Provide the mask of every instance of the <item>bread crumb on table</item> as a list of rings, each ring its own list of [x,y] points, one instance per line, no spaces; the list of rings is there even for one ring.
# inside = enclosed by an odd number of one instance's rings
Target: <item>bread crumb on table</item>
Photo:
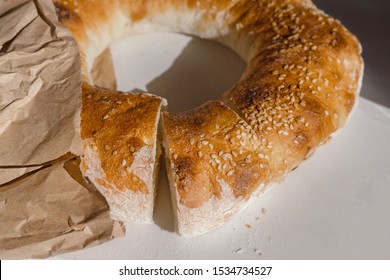
[[[262,254],[260,249],[254,249],[254,251],[257,255],[261,256]]]

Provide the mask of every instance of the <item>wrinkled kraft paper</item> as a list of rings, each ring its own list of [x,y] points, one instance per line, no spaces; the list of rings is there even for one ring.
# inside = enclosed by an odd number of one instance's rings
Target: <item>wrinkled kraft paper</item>
[[[69,31],[58,23],[53,4],[50,0],[0,0],[0,225],[0,258],[42,258],[102,243],[116,237],[123,236],[124,230],[121,223],[110,218],[107,204],[97,191],[84,181],[79,170],[76,155],[80,154],[79,128],[81,79],[78,48]],[[103,86],[115,87],[114,79],[109,82],[105,81]],[[101,75],[96,70],[97,80],[101,79]],[[105,60],[99,64],[110,66]],[[110,57],[107,51],[104,56]]]
[[[103,197],[85,182],[78,168],[79,162],[75,159],[62,163],[58,163],[48,167],[44,167],[38,172],[6,187],[0,188],[0,218],[2,225],[0,229],[0,258],[5,259],[32,258],[43,258],[100,244],[113,238],[124,235],[122,224],[111,220],[107,204]]]

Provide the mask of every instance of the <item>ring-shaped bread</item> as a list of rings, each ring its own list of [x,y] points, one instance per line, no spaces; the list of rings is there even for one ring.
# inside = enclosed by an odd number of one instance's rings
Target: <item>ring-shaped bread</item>
[[[73,33],[81,51],[83,81],[92,85],[90,71],[95,57],[116,40],[122,37],[140,33],[162,31],[178,32],[218,41],[231,47],[247,62],[247,67],[239,81],[218,100],[210,101],[198,108],[182,113],[163,113],[162,122],[163,139],[173,202],[179,234],[187,236],[203,233],[222,224],[265,190],[271,184],[280,180],[308,156],[314,149],[328,140],[334,132],[344,126],[357,100],[361,85],[363,70],[360,45],[356,38],[337,21],[316,8],[310,0],[151,0],[144,1],[133,0],[54,0],[59,18]],[[156,119],[162,103],[152,110]],[[116,187],[104,182],[103,189]],[[88,91],[91,97],[96,89],[89,87]],[[88,120],[85,116],[82,120],[82,128]],[[110,172],[122,172],[119,164],[119,169]],[[84,134],[84,139],[94,136]],[[102,143],[98,150],[105,148]],[[128,145],[124,142],[117,145]],[[121,156],[114,160],[122,160]]]

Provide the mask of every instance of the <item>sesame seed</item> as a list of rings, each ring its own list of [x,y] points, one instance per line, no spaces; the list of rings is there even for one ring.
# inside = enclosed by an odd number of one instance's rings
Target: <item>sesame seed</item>
[[[123,159],[121,164],[123,165],[121,166],[125,166],[127,162],[126,159]]]
[[[235,170],[230,170],[225,174],[228,176],[229,176],[233,175],[234,171]]]
[[[329,82],[325,77],[324,82],[327,87],[329,84]]]
[[[194,145],[195,141],[195,139],[194,138],[190,138],[190,144],[193,145]]]
[[[199,158],[202,158],[203,155],[201,151],[198,151],[197,154]]]
[[[208,145],[210,143],[208,141],[204,140],[200,142],[202,143],[200,144],[204,145]]]
[[[263,153],[259,153],[258,156],[263,159],[265,156]]]
[[[178,157],[179,156],[175,153],[172,155],[174,160],[176,160]]]
[[[242,29],[244,25],[242,23],[238,22],[236,25],[236,29],[238,30]]]

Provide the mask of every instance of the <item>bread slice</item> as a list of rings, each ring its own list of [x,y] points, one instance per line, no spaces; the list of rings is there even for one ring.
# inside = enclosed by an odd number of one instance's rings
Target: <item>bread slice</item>
[[[106,199],[115,218],[123,220],[130,220],[139,222],[152,223],[153,217],[154,200],[156,192],[156,185],[158,174],[158,161],[161,153],[157,135],[159,118],[161,109],[166,103],[164,99],[148,94],[137,94],[118,92],[94,88],[84,83],[82,97],[81,132],[83,151],[81,168],[85,176],[93,183]]]
[[[162,119],[162,126],[166,164],[176,222],[177,232],[183,236],[190,236],[204,233],[223,224],[249,203],[250,199],[256,197],[265,190],[265,184],[269,170],[269,163],[266,157],[262,154],[258,138],[249,126],[233,111],[219,101],[210,101],[202,106],[190,111],[176,114],[163,112]]]

